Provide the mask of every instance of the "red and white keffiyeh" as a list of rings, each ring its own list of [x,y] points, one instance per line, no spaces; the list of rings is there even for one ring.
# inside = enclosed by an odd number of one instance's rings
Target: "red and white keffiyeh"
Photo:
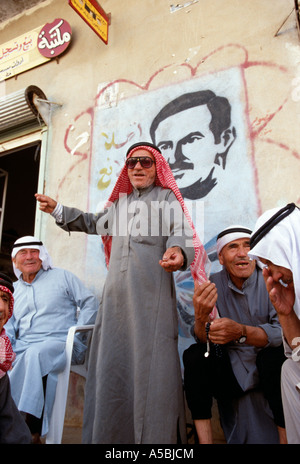
[[[198,236],[188,211],[173,175],[169,165],[163,156],[158,150],[151,146],[141,144],[140,145],[136,145],[129,151],[128,156],[129,157],[137,150],[142,149],[146,150],[154,156],[156,164],[156,185],[167,189],[171,189],[179,202],[188,221],[193,231],[193,243],[195,250],[195,257],[193,262],[190,267],[193,278],[200,283],[202,283],[207,280],[205,270],[205,266],[209,261],[205,249]],[[111,194],[108,200],[108,203],[116,202],[121,194],[130,194],[133,189],[128,176],[126,164],[124,165]],[[112,238],[111,236],[103,236],[102,238],[104,246],[106,263],[108,267],[109,262]]]
[[[12,363],[15,358],[15,354],[12,349],[11,343],[8,336],[7,336],[4,327],[0,334],[0,379],[5,375],[7,371],[11,369]],[[12,315],[13,311],[14,299],[11,291],[7,287],[0,285],[0,291],[4,292],[9,294],[10,298],[8,320]]]

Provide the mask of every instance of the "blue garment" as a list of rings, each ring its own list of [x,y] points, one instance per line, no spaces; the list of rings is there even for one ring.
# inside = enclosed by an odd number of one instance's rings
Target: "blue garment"
[[[14,285],[15,289],[14,296],[15,301],[13,315],[4,328],[11,341],[13,349],[16,354],[16,359],[13,364],[13,368],[9,373],[12,396],[19,410],[41,418],[44,407],[42,435],[46,434],[54,400],[58,373],[65,367],[65,343],[69,328],[74,325],[94,324],[98,307],[98,302],[96,298],[73,273],[59,268],[54,268],[46,271],[41,268],[31,284],[23,281],[22,276]],[[75,361],[80,362],[85,350],[84,344],[77,338],[75,345]],[[45,397],[43,389],[42,377],[48,375]],[[80,309],[78,320],[76,313]]]
[[[278,434],[271,409],[267,400],[261,391],[256,388],[259,384],[259,376],[256,361],[257,355],[261,349],[251,345],[228,343],[227,347],[233,371],[236,378],[242,389],[247,393],[233,402],[219,401],[219,409],[222,426],[228,444],[243,443],[253,444],[266,443],[271,444],[278,443]],[[267,347],[276,347],[282,345],[282,333],[276,312],[269,299],[261,269],[257,268],[244,283],[242,289],[237,288],[232,282],[226,268],[211,276],[211,280],[216,284],[218,292],[217,306],[220,317],[227,317],[244,325],[261,327],[266,333],[268,337]]]
[[[280,324],[275,310],[270,301],[261,270],[257,266],[251,275],[244,283],[242,289],[238,289],[232,282],[226,268],[211,276],[211,281],[216,284],[218,291],[217,307],[220,317],[226,317],[244,325],[261,327],[266,333],[268,337],[268,344],[264,347],[275,347],[282,344],[282,333]],[[233,343],[229,343],[227,347],[231,362],[233,371],[242,389],[245,391],[258,387],[259,379],[256,363],[256,357],[261,348],[245,344],[241,345]]]

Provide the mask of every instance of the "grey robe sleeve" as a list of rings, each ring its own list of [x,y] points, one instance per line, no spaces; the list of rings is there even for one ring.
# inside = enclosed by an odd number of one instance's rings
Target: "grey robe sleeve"
[[[268,342],[266,346],[264,347],[275,347],[279,346],[282,342],[282,331],[281,326],[278,319],[277,313],[275,309],[269,299],[268,303],[268,307],[269,321],[265,323],[257,325],[260,327],[266,332],[268,338]]]
[[[71,232],[84,232],[88,234],[95,235],[111,235],[113,228],[113,220],[114,206],[111,206],[102,212],[97,214],[89,213],[85,213],[80,210],[76,208],[71,207],[63,206],[63,219],[61,224],[56,222],[59,227],[66,231]]]

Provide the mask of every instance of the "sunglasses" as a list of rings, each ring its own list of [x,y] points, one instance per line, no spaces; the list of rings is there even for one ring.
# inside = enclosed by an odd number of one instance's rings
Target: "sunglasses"
[[[154,161],[152,158],[148,157],[131,157],[126,160],[126,165],[128,169],[132,169],[135,168],[136,165],[139,161],[142,167],[143,168],[147,168],[145,169],[152,167]]]

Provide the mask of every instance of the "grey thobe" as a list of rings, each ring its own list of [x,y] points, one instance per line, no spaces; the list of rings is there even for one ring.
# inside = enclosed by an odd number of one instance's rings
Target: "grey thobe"
[[[259,382],[258,371],[256,365],[256,358],[260,348],[248,345],[229,344],[227,347],[234,374],[242,389],[248,393],[236,401],[233,409],[227,404],[219,404],[221,421],[227,443],[278,443],[278,434],[271,410],[261,391],[255,390]],[[218,291],[218,297],[217,306],[220,317],[227,317],[245,325],[261,327],[266,333],[268,337],[268,343],[265,347],[276,347],[282,343],[282,333],[276,312],[269,299],[261,270],[257,267],[252,275],[246,280],[241,290],[234,285],[225,269],[211,276],[211,280],[216,284]]]
[[[181,208],[172,191],[153,186],[141,191],[136,190],[116,202],[116,206],[97,216],[64,206],[63,229],[110,236],[115,226],[108,272],[93,337],[90,357],[89,372],[86,387],[83,432],[83,443],[130,444],[134,443],[167,444],[178,443],[178,435],[185,443],[185,421],[182,382],[177,343],[178,329],[175,288],[172,274],[165,271],[158,263],[166,249],[178,245],[184,252],[186,259],[185,268],[194,260],[194,249],[191,245],[191,230],[183,227],[183,216]],[[178,205],[182,214],[171,214],[169,205]],[[158,224],[164,231],[158,231]]]

